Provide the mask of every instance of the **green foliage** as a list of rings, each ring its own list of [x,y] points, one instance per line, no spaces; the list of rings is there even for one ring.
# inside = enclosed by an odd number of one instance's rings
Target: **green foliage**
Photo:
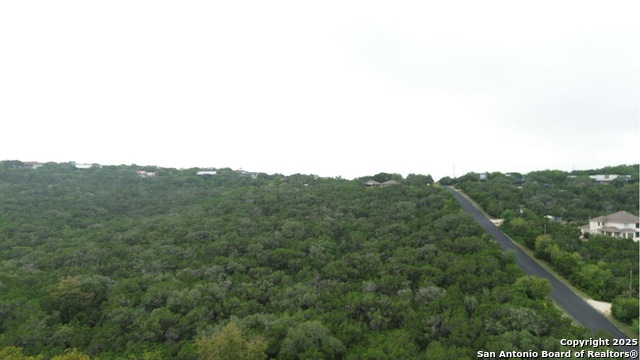
[[[41,360],[43,356],[28,356],[24,354],[22,349],[14,346],[8,346],[0,349],[0,359],[7,360]]]
[[[344,357],[347,359],[368,359],[372,360],[377,359],[409,359],[414,358],[419,354],[419,350],[417,346],[412,340],[409,332],[405,330],[393,330],[391,331],[383,331],[372,333],[366,338],[361,346],[353,349]]]
[[[76,349],[67,349],[63,355],[58,355],[51,358],[51,360],[90,360],[91,358],[87,355],[80,352]]]
[[[266,355],[265,351],[268,345],[264,339],[259,337],[248,339],[244,337],[241,330],[233,323],[229,323],[218,332],[208,338],[201,338],[196,341],[198,355],[200,360],[233,360],[237,359],[256,360],[266,359]]]
[[[48,164],[36,170],[10,165],[0,165],[0,348],[5,358],[85,356],[103,359],[168,359],[191,360],[213,356],[272,358],[338,358],[361,359],[406,358],[471,358],[475,351],[515,331],[524,344],[579,337],[583,333],[547,304],[544,284],[523,277],[511,256],[505,255],[471,218],[463,214],[449,192],[432,185],[430,176],[411,175],[404,179],[394,174],[377,174],[381,180],[401,180],[401,186],[368,189],[359,180],[327,179],[301,174],[290,176],[260,174],[254,179],[228,169],[217,169],[217,174],[206,178],[195,176],[195,170],[157,169],[158,177],[142,178],[136,175],[137,166],[113,166],[76,171],[71,164]],[[535,240],[537,220],[526,208],[523,214],[501,205],[523,237]],[[579,249],[563,250],[568,241],[547,249],[552,259],[577,254]],[[616,275],[629,270],[605,264],[598,269]],[[606,246],[596,240],[588,246],[606,253]],[[492,173],[489,180],[512,182],[507,177]],[[562,230],[549,227],[554,242]],[[579,261],[570,267],[572,274],[583,265]]]
[[[345,346],[336,338],[332,336],[329,330],[318,321],[308,321],[298,325],[287,332],[287,335],[282,344],[280,351],[280,357],[284,359],[339,359],[346,350]]]
[[[578,252],[570,253],[560,250],[555,244],[551,246],[550,254],[551,261],[556,269],[564,276],[568,278],[573,278],[578,271],[580,271],[582,264],[582,258]]]
[[[502,211],[507,210],[518,212],[523,208],[532,211],[540,217],[547,215],[553,215],[567,221],[573,221],[579,224],[584,224],[590,218],[621,210],[633,213],[637,213],[639,207],[638,188],[638,165],[621,166],[585,171],[575,171],[570,173],[554,170],[549,170],[532,172],[523,176],[515,173],[504,175],[497,173],[492,174],[487,181],[479,181],[477,174],[470,174],[459,178],[456,186],[469,195],[487,211],[491,216],[499,217]],[[626,175],[631,175],[631,179],[625,182],[621,182],[614,186],[595,183],[587,176],[595,174],[610,174],[613,171],[619,171],[615,174]],[[492,207],[497,210],[502,209],[500,212],[488,211]]]
[[[640,314],[639,313],[640,304],[637,298],[619,297],[613,300],[611,310],[613,315],[618,319],[626,323],[631,324],[634,320],[637,324]]]
[[[371,179],[381,183],[390,180],[402,181],[402,176],[398,174],[385,173],[383,172],[375,175],[369,178]]]
[[[446,186],[450,186],[455,184],[456,182],[455,180],[448,176],[445,176],[438,181],[440,185]]]
[[[56,288],[51,293],[51,306],[59,312],[60,320],[63,323],[68,323],[73,319],[77,319],[88,310],[95,309],[96,305],[94,302],[95,294],[83,291],[79,279],[75,277],[68,276],[60,279]]]
[[[615,239],[599,236],[589,236],[587,241],[581,240],[579,226],[586,224],[588,219],[621,210],[636,214],[639,206],[638,165],[622,165],[614,167],[568,173],[555,170],[536,171],[525,175],[492,173],[486,181],[480,181],[476,173],[461,177],[456,186],[463,190],[485,209],[490,215],[505,219],[500,228],[514,239],[534,251],[536,257],[549,262],[558,272],[596,299],[611,301],[622,293],[628,293],[629,270],[633,273],[632,295],[638,297],[638,258],[637,244],[629,239]],[[608,174],[631,175],[630,179],[612,184],[594,183],[587,175]],[[563,220],[548,220],[547,215]]]
[[[550,284],[548,280],[531,276],[526,276],[518,279],[515,284],[516,289],[521,292],[529,298],[535,300],[545,300],[550,296],[551,292],[551,288]]]
[[[596,300],[603,300],[608,299],[615,295],[611,290],[610,284],[613,283],[613,276],[610,270],[605,268],[604,263],[599,263],[597,264],[585,264],[580,267],[579,271],[576,271],[572,279],[578,286],[589,290]]]
[[[409,174],[406,178],[404,182],[405,184],[415,186],[428,186],[433,185],[434,181],[431,175]]]

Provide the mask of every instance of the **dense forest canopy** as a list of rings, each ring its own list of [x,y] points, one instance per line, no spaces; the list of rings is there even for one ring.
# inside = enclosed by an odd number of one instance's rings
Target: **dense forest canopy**
[[[197,169],[182,170],[131,166],[110,166],[76,169],[72,163],[50,163],[33,170],[15,161],[0,162],[0,355],[7,359],[49,358],[58,359],[212,359],[216,358],[345,359],[452,359],[476,357],[476,351],[563,351],[559,339],[592,337],[586,329],[574,326],[550,303],[547,280],[526,277],[515,265],[511,255],[503,253],[469,216],[463,214],[449,193],[433,185],[431,176],[381,173],[366,179],[397,180],[399,185],[366,187],[362,178],[351,181],[298,174],[291,176],[259,174],[256,178],[228,169],[216,169],[215,176],[196,176]],[[141,169],[158,175],[141,178],[136,172]]]
[[[583,225],[591,218],[623,210],[637,215],[639,207],[638,165],[621,165],[601,169],[566,172],[555,170],[534,171],[527,174],[494,172],[485,174],[469,173],[456,179],[444,179],[446,183],[454,183],[459,188],[472,195],[475,201],[490,215],[499,219],[505,210],[515,211],[528,210],[540,215],[548,215],[559,217],[568,222]],[[594,181],[589,175],[623,175],[607,183]]]

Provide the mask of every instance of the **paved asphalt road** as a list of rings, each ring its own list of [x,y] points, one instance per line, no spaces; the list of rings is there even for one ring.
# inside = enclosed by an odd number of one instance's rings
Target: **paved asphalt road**
[[[592,307],[588,303],[562,283],[536,262],[517,246],[503,233],[480,211],[467,199],[455,190],[448,187],[447,188],[459,202],[463,210],[474,217],[485,230],[490,235],[497,241],[503,250],[512,250],[516,255],[516,264],[528,275],[532,275],[547,279],[551,283],[553,300],[572,317],[595,334],[598,330],[602,330],[612,335],[613,339],[629,339],[626,335]],[[638,346],[625,347],[620,346],[616,347],[621,351],[625,351],[638,350]]]

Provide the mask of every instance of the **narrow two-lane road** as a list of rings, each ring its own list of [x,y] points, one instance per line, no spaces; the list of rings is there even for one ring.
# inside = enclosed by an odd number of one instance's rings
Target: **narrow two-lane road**
[[[608,319],[598,312],[585,301],[541,266],[516,245],[501,231],[478,209],[466,198],[457,191],[447,186],[447,188],[459,203],[464,211],[472,216],[485,230],[490,235],[497,241],[503,250],[509,250],[514,252],[516,256],[516,264],[528,275],[532,275],[549,280],[552,290],[552,299],[575,320],[590,330],[595,334],[599,329],[611,334],[614,339],[628,339],[628,336],[611,323]],[[616,347],[621,351],[625,351],[638,350],[638,346],[622,347],[623,346]]]

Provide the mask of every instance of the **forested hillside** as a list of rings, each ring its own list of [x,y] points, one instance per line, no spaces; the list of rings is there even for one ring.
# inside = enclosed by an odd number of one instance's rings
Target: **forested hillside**
[[[259,174],[256,180],[225,168],[208,177],[195,176],[196,170],[144,169],[157,172],[157,177],[138,177],[136,166],[111,166],[79,170],[68,164],[49,163],[38,169],[21,168],[19,162],[0,162],[0,357],[7,359],[196,359],[231,358],[260,359],[475,359],[477,351],[561,351],[560,339],[588,339],[592,334],[564,319],[548,298],[549,286],[545,280],[524,277],[509,254],[503,254],[446,191],[430,185],[431,177],[415,175],[399,179],[399,186],[364,187],[365,178],[351,181],[302,175],[288,176]],[[378,174],[377,179],[384,181],[387,174]]]
[[[492,216],[505,219],[501,229],[535,252],[535,256],[550,263],[559,273],[597,300],[613,301],[613,314],[621,320],[638,326],[638,267],[639,259],[638,244],[630,239],[616,239],[609,237],[592,235],[580,240],[581,233],[579,227],[588,223],[588,219],[621,211],[637,215],[639,206],[638,165],[621,165],[613,167],[567,173],[555,170],[536,171],[525,175],[492,173],[481,180],[479,174],[470,173],[458,179],[456,185],[482,206]],[[619,177],[609,183],[594,182],[589,176],[598,174],[629,175],[626,179]]]
[[[480,174],[470,173],[456,179],[456,186],[473,196],[474,200],[481,205],[488,214],[494,217],[501,217],[505,209],[517,212],[521,209],[528,210],[536,214],[559,217],[568,222],[581,225],[586,224],[590,218],[623,210],[637,215],[639,206],[638,165],[621,165],[600,169],[566,172],[555,170],[536,171],[526,174],[513,173],[503,174],[498,172],[486,174],[486,180],[480,180]],[[629,179],[618,178],[608,184],[594,182],[588,175],[607,174],[628,175]]]

